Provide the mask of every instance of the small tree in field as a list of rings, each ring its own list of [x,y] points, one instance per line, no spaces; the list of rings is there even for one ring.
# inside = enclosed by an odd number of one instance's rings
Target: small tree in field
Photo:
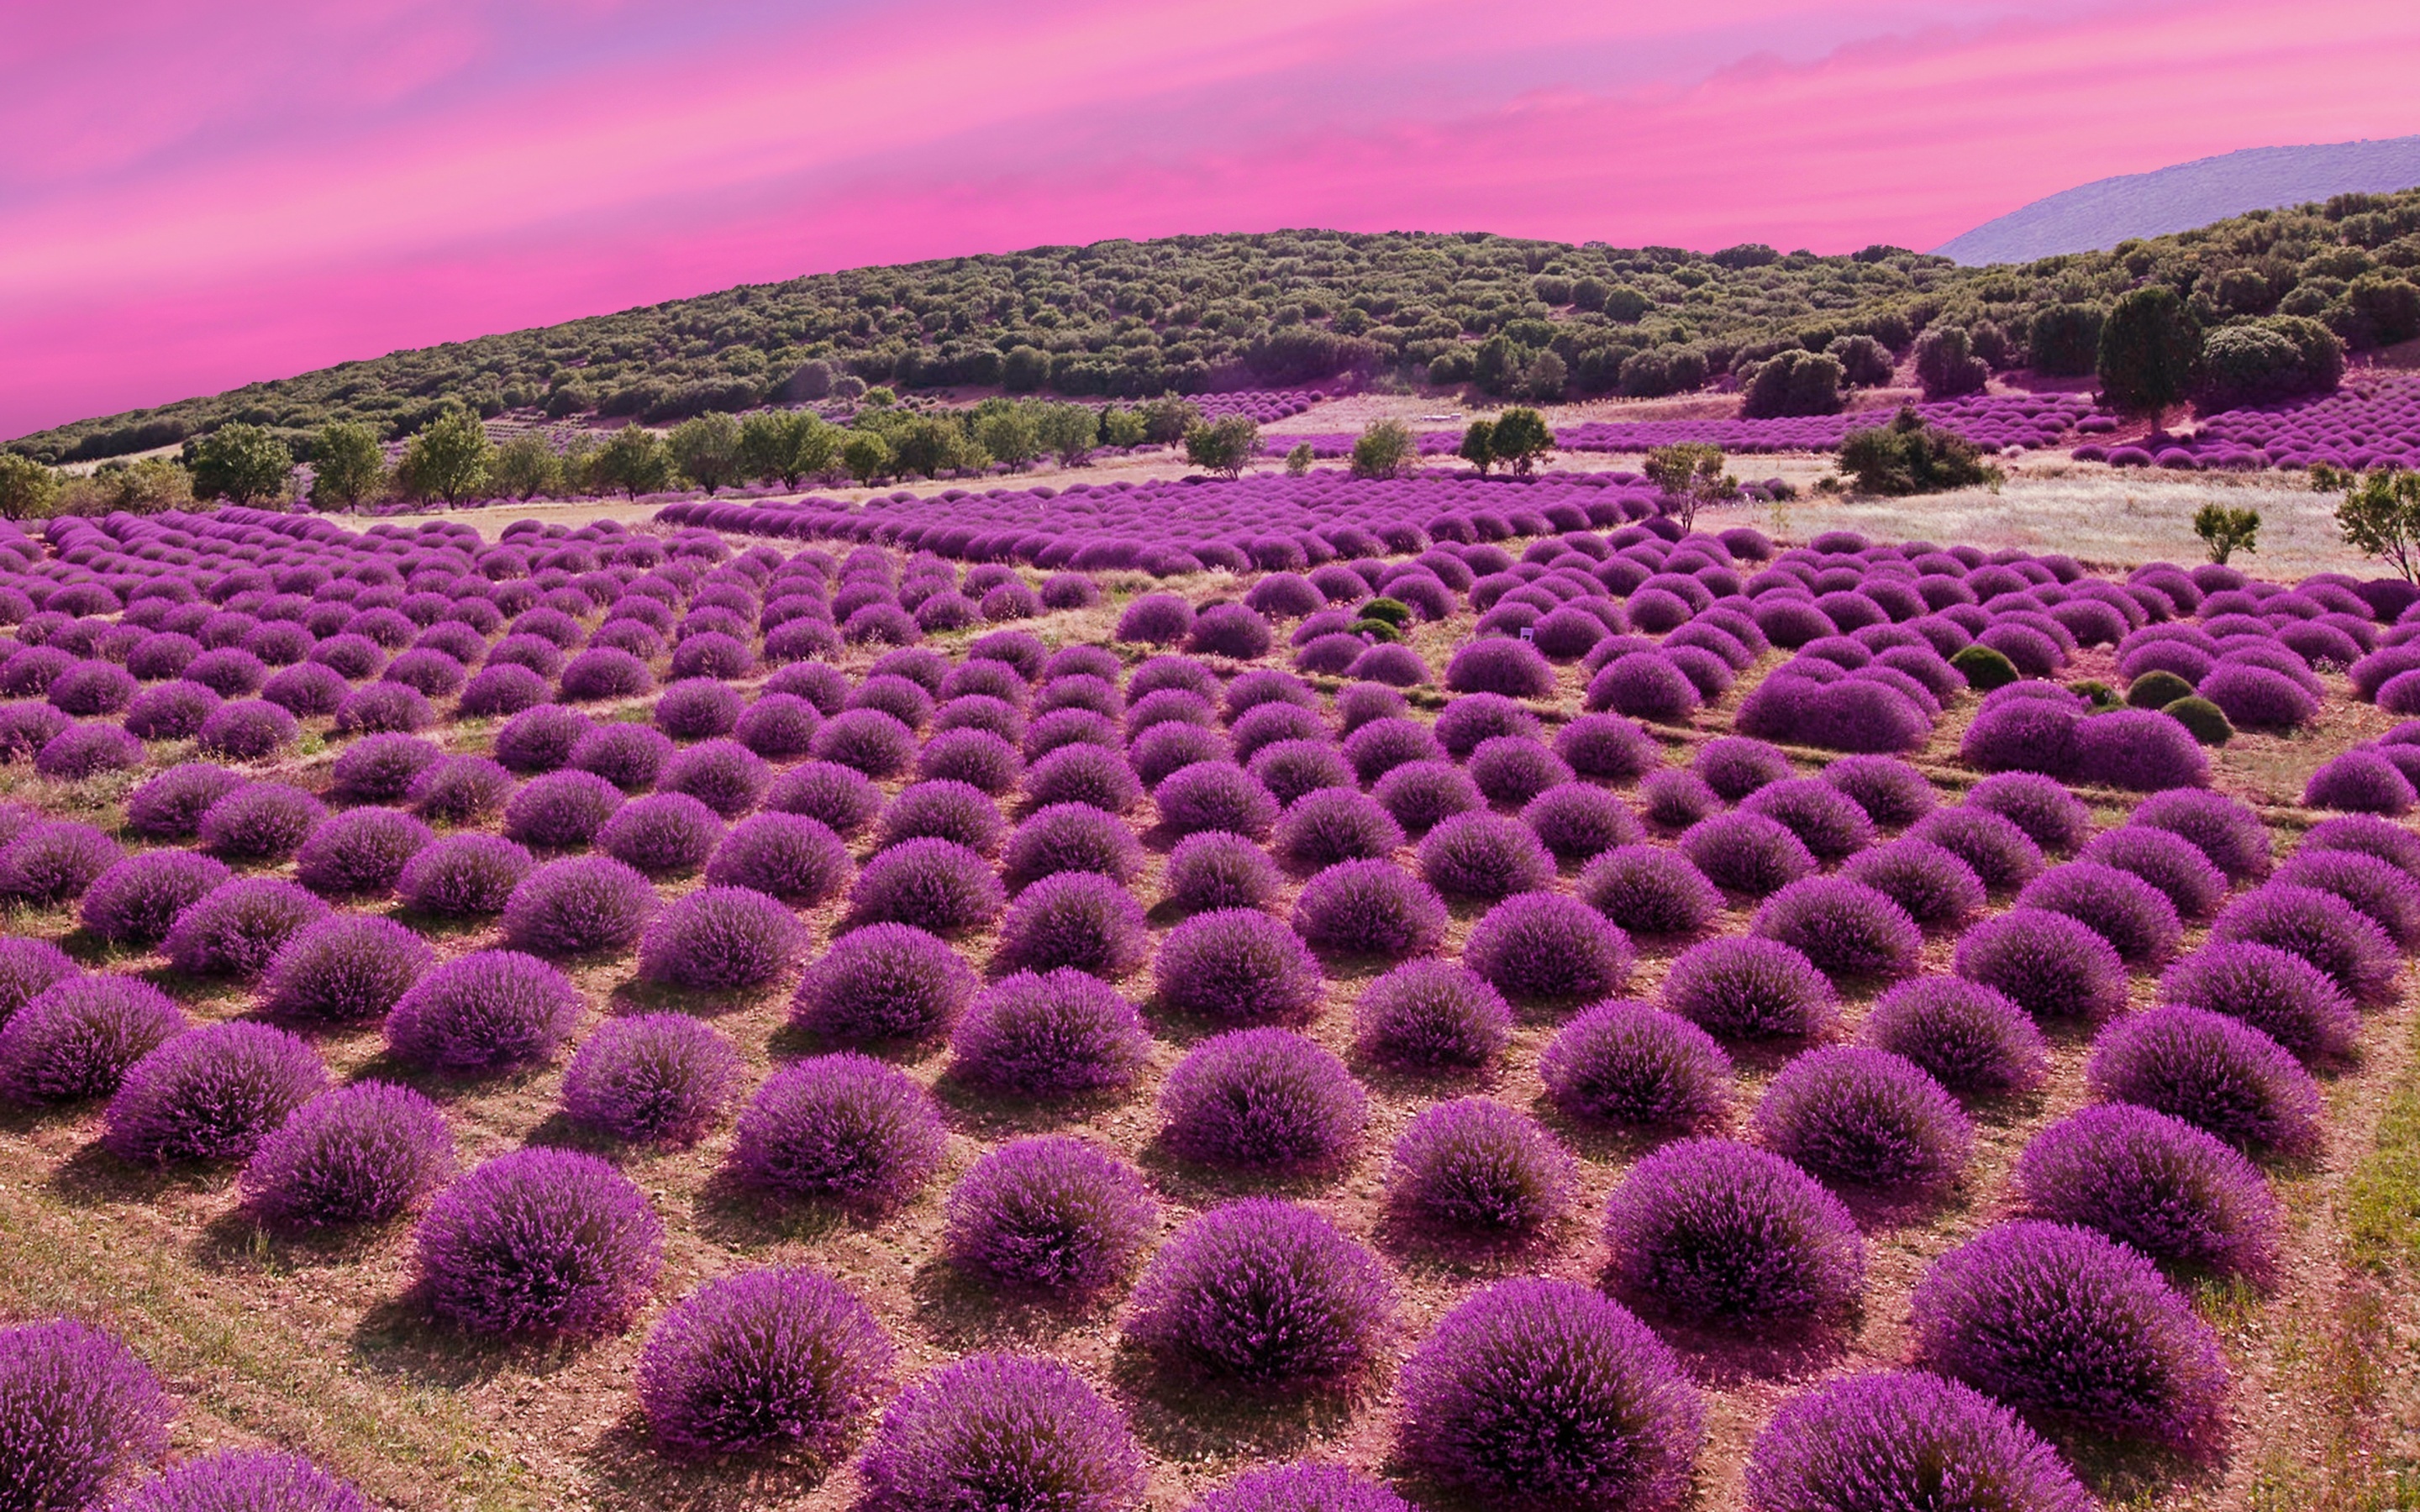
[[[1184,443],[1188,464],[1231,479],[1238,477],[1259,452],[1260,440],[1257,424],[1244,416],[1231,415],[1210,424],[1196,424],[1185,433]]]
[[[1042,452],[1040,433],[1031,408],[1025,405],[1010,402],[978,419],[975,437],[986,453],[1017,472],[1031,466]]]
[[[48,467],[30,457],[15,452],[0,452],[0,517],[14,519],[39,518],[48,514],[59,486],[56,474]]]
[[[224,498],[241,506],[277,498],[285,491],[295,463],[289,450],[261,426],[240,423],[227,424],[187,444],[185,457],[198,499]]]
[[[2409,581],[2420,581],[2420,472],[2391,469],[2373,471],[2350,485],[2335,514],[2344,540],[2357,549],[2382,559]]]
[[[1144,423],[1146,438],[1152,443],[1169,445],[1180,442],[1192,426],[1203,419],[1201,409],[1190,401],[1171,394],[1140,405],[1137,411]]]
[[[1315,462],[1315,452],[1311,442],[1304,441],[1296,444],[1286,455],[1284,460],[1285,471],[1290,477],[1300,477],[1307,475]]]
[[[1696,514],[1702,507],[1734,496],[1738,482],[1723,471],[1724,455],[1718,447],[1703,443],[1687,443],[1656,448],[1646,454],[1643,470],[1668,502],[1668,512],[1677,519],[1685,532],[1693,527]]]
[[[838,455],[844,470],[860,484],[866,484],[889,471],[893,460],[892,449],[881,436],[870,431],[852,429],[846,432]]]
[[[740,426],[737,477],[760,481],[781,480],[786,487],[796,488],[802,477],[829,467],[836,440],[830,438],[834,429],[810,411],[766,411],[752,414]]]
[[[1481,477],[1485,477],[1497,458],[1493,444],[1495,425],[1487,420],[1481,419],[1470,422],[1457,449],[1457,455],[1472,464]]]
[[[1417,440],[1401,422],[1387,420],[1373,423],[1355,442],[1350,468],[1355,477],[1369,479],[1390,479],[1402,476],[1418,458]]]
[[[1905,496],[2000,482],[2003,476],[1965,438],[1945,428],[1928,424],[1913,408],[1902,408],[1888,425],[1849,431],[1840,447],[1840,468],[1856,478],[1861,492],[1885,496]]]
[[[478,416],[465,409],[452,409],[428,424],[409,442],[397,467],[397,483],[408,493],[420,499],[442,499],[451,506],[476,495],[486,485],[494,452]]]
[[[356,423],[332,423],[322,427],[314,440],[311,458],[314,475],[309,497],[314,507],[323,510],[350,509],[378,492],[386,483],[386,466],[378,437],[368,426]]]
[[[591,485],[604,491],[619,490],[634,501],[642,493],[660,492],[670,486],[675,470],[662,439],[633,421],[613,435],[588,458],[587,471]]]
[[[1495,458],[1506,464],[1516,476],[1528,476],[1538,463],[1552,454],[1554,435],[1537,409],[1518,407],[1506,409],[1495,422],[1488,444]]]
[[[2194,532],[2205,543],[2211,562],[2222,565],[2227,563],[2233,551],[2240,549],[2249,553],[2257,550],[2257,537],[2262,519],[2257,510],[2247,506],[2231,508],[2214,501],[2203,504],[2196,512],[2193,520]]]
[[[2131,291],[2118,300],[2102,327],[2097,365],[2104,403],[2123,415],[2149,418],[2156,424],[2167,410],[2186,402],[2191,393],[2203,348],[2203,332],[2198,319],[2172,286],[2153,285]]]
[[[714,412],[696,416],[673,428],[666,443],[679,471],[712,496],[737,475],[739,467],[740,425],[727,413]]]
[[[1087,463],[1094,447],[1100,443],[1099,421],[1096,412],[1085,405],[1061,402],[1040,406],[1035,416],[1043,449],[1057,456],[1063,466],[1074,468]]]
[[[490,469],[490,485],[503,496],[526,501],[542,493],[552,494],[563,492],[566,473],[562,457],[544,435],[530,431],[511,439],[497,448]]]

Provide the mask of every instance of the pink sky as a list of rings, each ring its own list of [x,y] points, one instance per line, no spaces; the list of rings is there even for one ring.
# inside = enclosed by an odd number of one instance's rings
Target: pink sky
[[[1456,230],[1711,248],[1749,239],[1835,253],[1880,240],[1922,248],[2057,189],[2241,147],[2420,132],[2420,8],[2404,0],[1910,0],[1459,5],[1405,0],[266,0],[211,8],[163,0],[101,0],[0,12],[0,436],[385,352],[834,268],[1095,239],[1294,226]]]

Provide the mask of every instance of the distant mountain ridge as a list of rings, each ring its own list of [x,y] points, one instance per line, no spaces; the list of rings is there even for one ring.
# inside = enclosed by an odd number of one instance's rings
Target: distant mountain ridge
[[[2397,138],[2320,145],[2249,148],[2139,174],[2110,177],[2053,194],[1983,224],[1933,250],[1965,266],[2024,262],[2051,255],[2107,250],[2126,239],[2173,234],[2253,210],[2304,204],[2348,193],[2386,193],[2420,185],[2420,134]]]

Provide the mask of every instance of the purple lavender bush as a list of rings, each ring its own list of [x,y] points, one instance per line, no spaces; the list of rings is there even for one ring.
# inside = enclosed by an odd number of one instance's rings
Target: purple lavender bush
[[[101,939],[120,945],[149,946],[164,938],[178,915],[232,877],[223,863],[193,852],[170,849],[139,854],[115,863],[85,889],[79,904],[79,917],[85,929]]]
[[[940,1165],[947,1133],[928,1094],[902,1072],[862,1055],[845,1052],[796,1062],[764,1082],[738,1119],[731,1166],[746,1184],[775,1195],[875,1209],[904,1201],[922,1189]]]
[[[1891,1370],[1840,1377],[1787,1399],[1751,1446],[1745,1471],[1747,1505],[1757,1512],[1874,1512],[1885,1508],[1957,1508],[1961,1512],[2093,1512],[2099,1504],[2049,1445],[2010,1411],[1967,1385],[1918,1371]]]
[[[0,1457],[9,1505],[30,1510],[95,1507],[122,1477],[165,1452],[172,1404],[150,1368],[123,1343],[104,1331],[67,1317],[0,1328]]]
[[[1792,883],[1772,895],[1759,909],[1751,924],[1752,934],[1789,946],[1831,977],[1901,977],[1915,969],[1923,940],[1913,919],[1887,895],[1850,878],[1818,876]]]
[[[921,1041],[947,1033],[974,996],[979,983],[971,967],[954,949],[929,933],[905,924],[876,924],[845,933],[806,971],[792,1003],[792,1018],[799,1026],[823,1037],[843,1041]]]
[[[1956,977],[1924,977],[1898,985],[1876,1000],[1860,1031],[1860,1042],[1907,1059],[1949,1090],[1962,1094],[1993,1094],[2027,1090],[2039,1085],[2046,1073],[2049,1051],[2040,1030],[2019,1007],[1995,990]]]
[[[711,1281],[670,1310],[651,1334],[639,1365],[636,1393],[658,1443],[675,1452],[731,1454],[786,1444],[821,1459],[844,1449],[892,1381],[895,1350],[869,1308],[830,1277],[801,1266],[752,1270]]]
[[[1865,1046],[1825,1046],[1806,1052],[1791,1060],[1770,1083],[1754,1117],[1754,1128],[1763,1146],[1828,1181],[1882,1189],[1938,1186],[1954,1180],[1963,1169],[1972,1144],[1971,1125],[1947,1090],[1916,1063],[1890,1052]]]
[[[2264,1032],[2306,1064],[2350,1056],[2356,1045],[2360,1023],[2358,1011],[2332,978],[2300,955],[2267,945],[2237,940],[2211,945],[2180,962],[2161,979],[2160,1001],[2227,1015]]]
[[[397,892],[407,904],[427,914],[450,918],[490,916],[502,913],[516,887],[530,873],[535,862],[525,848],[499,837],[475,833],[446,836],[415,856],[397,879]]]
[[[2122,1011],[2126,997],[2126,974],[2121,957],[2098,933],[2064,915],[2033,908],[2015,908],[1978,925],[1962,939],[1953,964],[1957,976],[2001,993],[2036,1020],[2096,1021]]]
[[[1373,1365],[1395,1313],[1393,1291],[1377,1259],[1317,1212],[1290,1203],[1257,1197],[1234,1202],[1197,1216],[1162,1246],[1136,1288],[1125,1336],[1154,1356],[1161,1367],[1197,1379],[1264,1389],[1311,1389],[1347,1380]]]
[[[562,1149],[524,1148],[492,1159],[458,1178],[438,1196],[417,1226],[415,1271],[433,1312],[458,1327],[479,1334],[595,1335],[617,1330],[645,1301],[660,1263],[663,1231],[645,1196],[628,1178],[596,1157]]]
[[[284,946],[305,927],[330,915],[329,904],[295,884],[265,878],[244,878],[225,883],[179,912],[163,942],[162,952],[177,969],[196,976],[252,977],[264,970]]]
[[[2322,1100],[2317,1085],[2290,1054],[2262,1031],[2240,1020],[2198,1009],[2171,1005],[2118,1019],[2101,1033],[2086,1070],[2087,1086],[2103,1100],[2133,1103],[2180,1117],[2241,1148],[2266,1154],[2305,1155],[2317,1150],[2322,1139]]]
[[[1140,1499],[1147,1478],[1144,1458],[1122,1413],[1063,1363],[1037,1357],[987,1353],[967,1356],[942,1367],[904,1393],[886,1412],[860,1464],[872,1512],[917,1512],[978,1504],[993,1512],[1128,1512]]]
[[[1711,939],[1689,948],[1672,962],[1662,987],[1663,1006],[1717,1038],[1746,1039],[1815,1037],[1829,1027],[1838,1012],[1834,990],[1825,976],[1799,951],[1778,942],[1749,935]]]
[[[1374,1062],[1404,1070],[1430,1072],[1484,1067],[1502,1049],[1510,1035],[1511,1013],[1501,995],[1485,980],[1464,966],[1423,961],[1401,964],[1374,980],[1362,993],[1355,1009],[1355,1042],[1360,1054]]]
[[[1151,1041],[1133,1004],[1094,975],[1063,967],[1047,973],[1020,972],[1002,979],[978,995],[952,1036],[953,1074],[973,1086],[1005,1094],[1048,1098],[1132,1084],[1149,1057]]]
[[[246,1208],[270,1227],[296,1230],[380,1222],[416,1209],[441,1187],[454,1170],[453,1143],[442,1112],[416,1090],[380,1081],[363,1081],[322,1093],[304,1103],[261,1141],[242,1172],[241,1190]]]
[[[1467,1098],[1430,1106],[1415,1116],[1391,1150],[1387,1180],[1389,1206],[1409,1223],[1459,1237],[1504,1240],[1531,1237],[1552,1227],[1569,1208],[1575,1164],[1532,1118],[1490,1098]]]
[[[736,1094],[743,1073],[737,1053],[723,1035],[701,1021],[677,1013],[649,1013],[608,1020],[578,1051],[566,1071],[562,1094],[563,1110],[573,1124],[629,1143],[678,1146],[691,1145],[718,1121]]]
[[[504,906],[501,921],[504,943],[516,950],[551,958],[624,952],[636,946],[658,908],[659,897],[644,876],[623,863],[599,856],[552,861],[533,871],[514,887]]]
[[[2115,1103],[2085,1108],[2040,1133],[2020,1155],[2015,1171],[2016,1188],[2029,1216],[2099,1230],[2168,1266],[2265,1280],[2273,1265],[2281,1213],[2258,1171],[2243,1156],[2209,1133],[2179,1118],[2136,1105]]]
[[[959,844],[940,839],[918,839],[881,851],[861,869],[849,894],[849,919],[853,924],[899,923],[937,933],[987,927],[998,919],[1006,904],[1005,890],[983,856]]]
[[[1367,1099],[1341,1060],[1305,1037],[1289,1030],[1265,1028],[1234,1031],[1202,1041],[1168,1076],[1159,1102],[1165,1143],[1180,1157],[1208,1165],[1245,1167],[1320,1166],[1338,1160],[1357,1145],[1368,1115]]]
[[[1613,995],[1628,980],[1637,957],[1626,933],[1583,903],[1563,894],[1536,892],[1515,895],[1498,903],[1475,925],[1463,949],[1464,964],[1510,998],[1584,1001]]]
[[[423,978],[398,1000],[384,1021],[384,1033],[389,1051],[404,1063],[429,1069],[461,1072],[503,1068],[549,1058],[570,1033],[585,1005],[583,996],[562,973],[535,958],[511,950],[483,950],[452,959]]]
[[[1730,1113],[1732,1063],[1709,1034],[1689,1021],[1642,1003],[1612,1000],[1589,1009],[1563,1026],[1540,1057],[1540,1076],[1557,1107],[1573,1118],[1613,1126],[1692,1128],[1719,1124]]]
[[[1666,1146],[1637,1162],[1607,1205],[1605,1232],[1613,1253],[1607,1274],[1617,1288],[1689,1318],[1727,1322],[1812,1319],[1854,1306],[1864,1293],[1864,1244],[1846,1209],[1806,1172],[1779,1155],[1720,1138],[1695,1138]]]
[[[18,1103],[62,1103],[109,1095],[116,1090],[130,1068],[187,1027],[183,1015],[163,993],[136,978],[114,975],[64,976],[34,995],[0,1027],[0,1090]]]
[[[1039,973],[1070,967],[1113,980],[1140,967],[1148,952],[1147,922],[1141,905],[1115,880],[1089,872],[1066,872],[1041,879],[1024,889],[1007,911],[995,958],[1000,964]]]
[[[1219,1023],[1299,1021],[1314,1012],[1325,996],[1318,964],[1300,937],[1285,924],[1266,915],[1243,908],[1226,908],[1200,914],[1176,926],[1164,937],[1154,968],[1154,989],[1162,1003],[1174,1011]]]
[[[943,1253],[957,1269],[997,1286],[1064,1298],[1087,1298],[1127,1275],[1156,1232],[1158,1213],[1147,1185],[1132,1167],[1077,1137],[1055,1135],[1015,1140],[986,1153],[953,1189],[947,1200]]]
[[[787,974],[808,949],[808,933],[788,905],[747,887],[709,886],[686,894],[656,917],[640,946],[639,974],[644,980],[699,992],[737,992],[761,987]]]

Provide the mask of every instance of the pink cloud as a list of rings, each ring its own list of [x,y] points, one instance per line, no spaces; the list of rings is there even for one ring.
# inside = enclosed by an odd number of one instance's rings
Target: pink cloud
[[[0,103],[0,131],[23,149],[0,163],[0,435],[381,352],[837,267],[1112,237],[1298,225],[1459,230],[1710,247],[1747,239],[1838,252],[1877,240],[1925,247],[2036,196],[2090,179],[2247,146],[2413,131],[2407,82],[2420,56],[2420,12],[2370,0],[2202,3],[1729,0],[1657,8],[1546,0],[1510,12],[1419,0],[1177,0],[1146,8],[1082,0],[1008,7],[956,0],[825,4],[413,0],[336,6],[284,0],[197,22],[188,8],[155,4],[1,21],[28,84]]]

